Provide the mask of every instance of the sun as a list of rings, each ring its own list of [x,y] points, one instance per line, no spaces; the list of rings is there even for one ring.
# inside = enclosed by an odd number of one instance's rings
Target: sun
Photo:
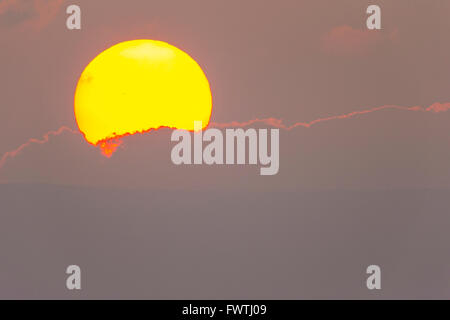
[[[81,75],[76,88],[74,102],[75,117],[79,128],[88,142],[102,148],[105,155],[110,155],[117,146],[117,138],[127,135],[144,132],[163,127],[190,130],[194,130],[194,121],[202,121],[202,129],[208,126],[212,110],[212,97],[209,82],[201,68],[187,53],[165,42],[152,40],[133,40],[119,43],[102,52],[90,62]]]

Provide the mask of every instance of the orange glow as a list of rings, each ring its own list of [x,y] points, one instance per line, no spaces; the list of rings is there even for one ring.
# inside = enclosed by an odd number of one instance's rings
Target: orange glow
[[[208,126],[212,109],[212,99],[209,83],[200,66],[188,55],[175,47],[164,42],[151,40],[133,40],[120,43],[104,51],[91,61],[82,73],[77,85],[74,102],[75,115],[78,126],[88,142],[101,148],[104,155],[109,156],[113,153],[120,143],[117,139],[126,135],[144,132],[162,127],[190,130],[194,130],[194,121],[202,121],[204,129]]]
[[[99,146],[101,150],[103,155],[109,158],[116,150],[122,143],[122,141],[115,139],[108,139],[110,140],[106,140],[98,142],[98,146]]]

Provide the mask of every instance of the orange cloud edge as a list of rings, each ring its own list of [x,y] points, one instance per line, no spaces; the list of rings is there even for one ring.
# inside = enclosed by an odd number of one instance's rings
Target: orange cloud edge
[[[118,147],[119,147],[124,143],[121,139],[126,137],[133,136],[139,134],[144,134],[148,133],[152,131],[157,131],[161,129],[177,130],[181,128],[167,126],[160,126],[156,128],[151,128],[143,130],[137,130],[133,132],[129,132],[122,134],[118,135],[114,135],[98,141],[94,143],[89,141],[86,137],[85,133],[78,128],[80,132],[86,141],[92,146],[100,148],[101,152],[105,157],[109,158],[116,152]],[[209,120],[208,123],[202,130],[202,131],[207,129],[211,123]],[[182,129],[190,132],[194,132],[194,129]]]

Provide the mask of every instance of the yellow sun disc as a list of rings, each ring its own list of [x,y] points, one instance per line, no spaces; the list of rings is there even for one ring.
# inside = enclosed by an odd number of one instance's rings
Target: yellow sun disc
[[[77,85],[74,102],[75,116],[80,130],[84,135],[87,141],[95,145],[102,141],[122,136],[164,127],[190,130],[194,130],[194,121],[202,121],[203,129],[208,125],[212,109],[212,98],[209,84],[207,79],[200,67],[189,55],[177,48],[164,42],[151,40],[134,40],[120,43],[104,51],[91,61],[82,73]]]

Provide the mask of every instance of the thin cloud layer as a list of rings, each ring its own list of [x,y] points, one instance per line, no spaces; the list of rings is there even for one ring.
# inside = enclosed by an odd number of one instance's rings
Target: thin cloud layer
[[[0,0],[0,18],[1,22],[0,27],[16,27],[16,26],[28,28],[35,30],[39,30],[49,24],[56,15],[65,0]]]
[[[364,110],[354,111],[349,113],[318,118],[309,122],[297,122],[290,125],[284,124],[282,119],[271,118],[261,119],[253,119],[248,121],[242,122],[235,121],[227,123],[221,123],[211,122],[209,127],[220,128],[247,127],[252,125],[261,124],[285,130],[291,130],[298,127],[309,128],[314,125],[324,122],[353,118],[359,116],[369,114],[374,112],[391,109],[395,110],[421,112],[428,113],[438,113],[450,110],[450,103],[441,103],[437,102],[427,107],[415,106],[410,107],[391,105],[385,105]],[[44,144],[48,142],[51,136],[57,136],[65,132],[68,132],[74,134],[80,134],[80,132],[65,126],[61,126],[58,130],[46,132],[40,139],[32,138],[27,141],[15,149],[4,153],[0,159],[0,170],[4,167],[8,160],[12,160],[25,149],[34,144]],[[113,143],[115,144],[114,149],[110,154],[103,154],[109,157],[116,148],[121,145],[121,140],[114,140]]]

